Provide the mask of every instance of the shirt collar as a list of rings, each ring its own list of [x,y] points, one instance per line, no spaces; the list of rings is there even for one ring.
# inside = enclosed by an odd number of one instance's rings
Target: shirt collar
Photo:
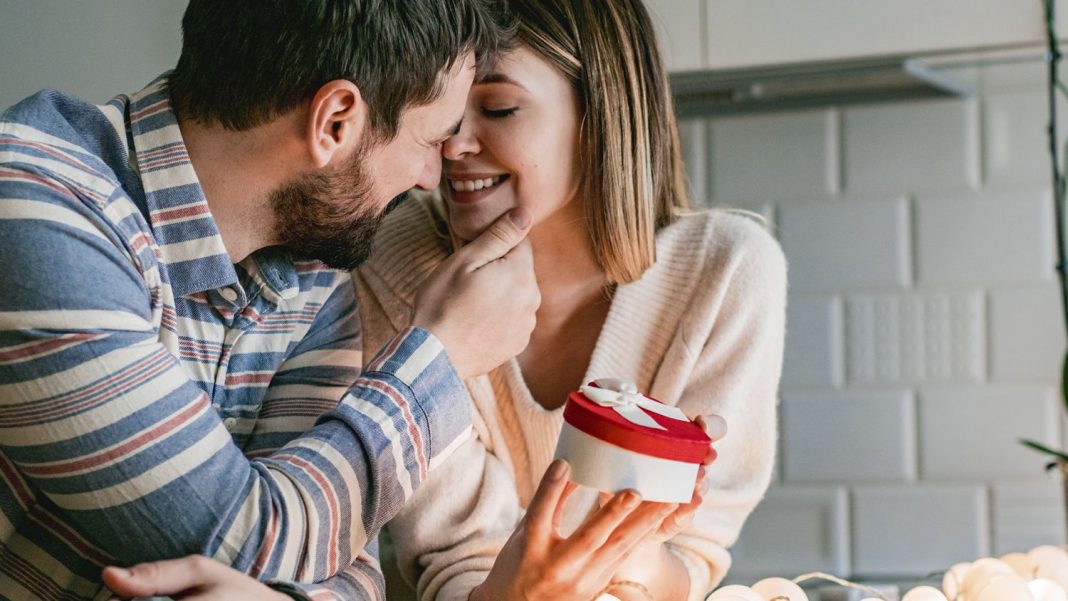
[[[170,276],[170,284],[176,297],[232,286],[239,283],[239,278],[227,252],[190,159],[171,105],[164,74],[129,99],[128,122],[133,141],[133,162],[140,175],[145,195],[149,222]],[[263,259],[252,257],[257,263],[268,262],[269,268],[263,270],[266,285],[283,298],[293,296],[296,274],[292,261],[283,258],[277,253],[269,253]]]

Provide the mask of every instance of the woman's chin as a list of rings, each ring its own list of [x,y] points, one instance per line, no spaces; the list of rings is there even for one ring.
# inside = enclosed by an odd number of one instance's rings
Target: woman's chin
[[[453,232],[461,239],[467,241],[472,241],[485,231],[512,207],[506,207],[496,210],[479,210],[473,211],[466,207],[457,207],[454,205],[450,207],[450,221]]]

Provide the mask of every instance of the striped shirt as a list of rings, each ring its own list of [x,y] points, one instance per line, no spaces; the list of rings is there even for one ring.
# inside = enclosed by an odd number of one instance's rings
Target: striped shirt
[[[99,580],[102,567],[200,553],[231,565],[299,598],[379,599],[383,583],[366,545],[440,460],[471,431],[467,395],[439,341],[427,331],[409,327],[364,364],[354,293],[348,275],[312,261],[294,260],[281,248],[266,248],[237,264],[231,264],[194,171],[161,78],[139,93],[96,106],[47,90],[12,106],[0,119],[0,599],[106,599],[110,594]]]

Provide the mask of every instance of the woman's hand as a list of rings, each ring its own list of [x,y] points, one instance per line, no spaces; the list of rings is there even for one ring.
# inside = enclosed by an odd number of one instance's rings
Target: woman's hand
[[[249,576],[204,556],[193,555],[178,559],[143,563],[128,568],[108,567],[103,570],[103,582],[117,595],[128,597],[144,597],[158,595],[166,595],[189,601],[224,601],[228,600],[271,601],[291,601],[291,597],[270,588]]]
[[[657,531],[644,538],[632,554],[620,567],[614,579],[637,581],[647,586],[657,599],[670,599],[685,598],[687,594],[685,567],[664,547],[665,543],[690,525],[708,493],[707,468],[718,458],[715,449],[710,446],[699,470],[692,497],[689,503],[679,505],[677,509],[665,518]],[[727,434],[726,420],[717,415],[699,416],[695,421],[702,427],[714,444]]]
[[[660,529],[663,519],[677,508],[676,504],[642,503],[638,494],[633,491],[620,492],[593,514],[569,538],[560,537],[558,529],[563,507],[574,486],[567,482],[569,467],[565,461],[557,460],[550,465],[537,490],[524,517],[502,550],[485,582],[473,591],[470,597],[471,601],[588,601],[596,596],[608,583],[622,561],[646,537]]]

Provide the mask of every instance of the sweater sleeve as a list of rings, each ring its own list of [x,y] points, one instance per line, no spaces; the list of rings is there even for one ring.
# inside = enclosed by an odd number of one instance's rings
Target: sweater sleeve
[[[777,436],[777,393],[781,370],[785,331],[786,263],[778,243],[762,229],[750,222],[736,249],[725,256],[716,254],[718,282],[705,297],[695,296],[705,315],[712,315],[704,342],[698,338],[705,328],[693,328],[688,346],[698,355],[677,404],[690,416],[714,413],[726,418],[729,433],[715,445],[719,458],[709,467],[710,492],[690,527],[670,540],[670,548],[684,562],[691,576],[690,601],[701,599],[723,579],[732,562],[727,549],[735,542],[747,517],[761,500],[769,484],[773,468]]]
[[[521,512],[511,476],[498,459],[486,449],[480,440],[472,438],[426,480],[413,498],[388,526],[401,573],[408,582],[414,584],[420,601],[465,601],[475,587],[485,580],[500,550],[512,532]]]

